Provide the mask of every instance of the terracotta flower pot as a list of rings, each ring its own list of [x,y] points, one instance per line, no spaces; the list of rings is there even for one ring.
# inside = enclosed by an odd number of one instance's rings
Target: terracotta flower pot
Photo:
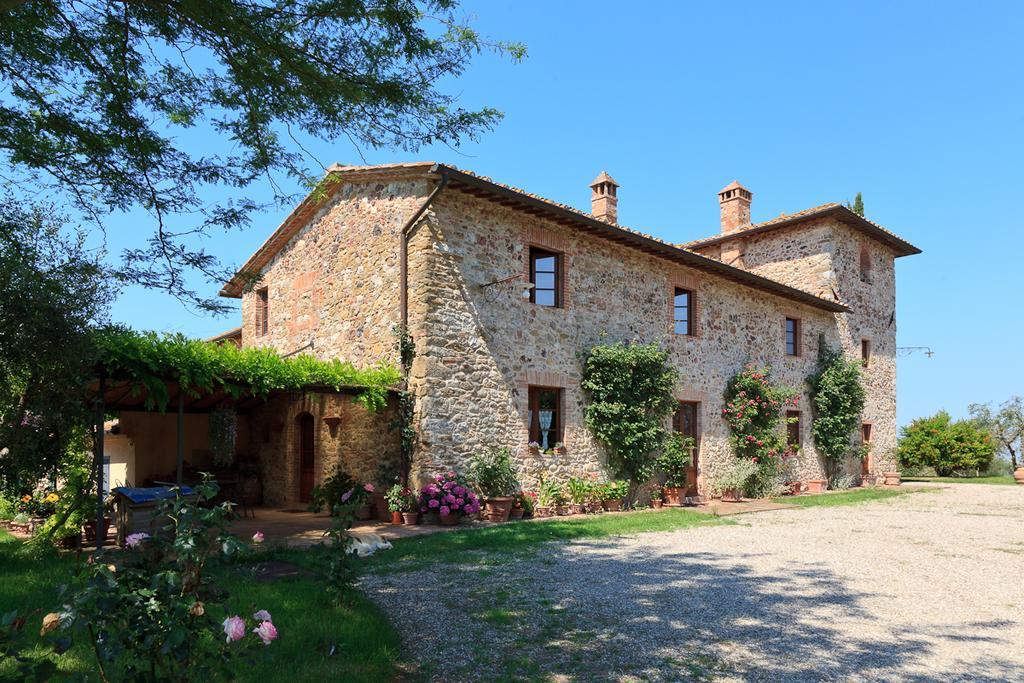
[[[807,485],[807,493],[822,493],[826,490],[827,484],[827,480],[808,480]]]
[[[401,514],[402,522],[406,525],[415,525],[418,523],[419,513],[415,512],[404,512],[399,514]]]
[[[514,502],[514,498],[510,497],[497,497],[484,499],[484,516],[488,521],[501,523],[508,520]]]
[[[737,489],[725,489],[722,493],[722,502],[742,502],[742,492]]]
[[[1018,485],[1024,485],[1024,467],[1019,467],[1014,470],[1013,476],[1015,480]]]
[[[440,524],[443,526],[454,526],[459,524],[461,519],[461,514],[440,514]]]
[[[901,476],[900,472],[884,472],[884,484],[888,486],[899,486],[901,483]]]
[[[572,514],[586,514],[586,506],[583,504],[577,504],[575,503],[571,505],[571,510]]]
[[[525,513],[525,509],[520,507],[518,508],[513,507],[510,512],[509,518],[515,520],[519,520],[523,518]]]
[[[371,519],[372,515],[372,505],[368,504],[363,504],[356,508],[355,512],[355,516],[357,520],[364,521]]]
[[[594,514],[600,513],[604,511],[601,501],[592,501],[587,504],[587,509],[589,513]]]
[[[652,504],[655,509],[660,509],[663,507],[664,501],[661,499],[652,499]]]
[[[612,512],[616,512],[621,510],[621,500],[615,499],[607,500],[601,502],[605,511]]]
[[[552,508],[548,507],[540,506],[534,507],[534,516],[538,518],[546,518],[552,516]]]
[[[664,504],[670,507],[682,506],[684,504],[685,496],[685,488],[679,487],[664,487],[663,492]]]
[[[86,542],[93,543],[96,541],[96,525],[95,520],[87,520],[83,526],[83,530]],[[105,517],[103,523],[105,524],[104,531],[108,530],[112,523],[112,519]]]
[[[403,523],[403,517],[401,511],[390,511],[390,523],[392,524],[399,525]]]
[[[799,481],[793,481],[785,483],[788,489],[789,494],[794,495],[799,495],[802,490],[802,483]]]
[[[555,511],[558,516],[567,516],[569,513],[569,505],[559,505],[555,507]]]

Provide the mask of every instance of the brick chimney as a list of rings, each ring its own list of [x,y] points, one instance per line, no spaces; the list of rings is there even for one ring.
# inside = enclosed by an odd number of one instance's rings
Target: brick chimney
[[[618,184],[607,172],[602,171],[599,175],[590,185],[592,192],[592,214],[594,218],[613,224],[617,223],[617,192]]]
[[[718,194],[720,206],[721,226],[721,234],[730,234],[736,232],[750,224],[750,208],[753,194],[736,181],[733,182],[721,190]]]

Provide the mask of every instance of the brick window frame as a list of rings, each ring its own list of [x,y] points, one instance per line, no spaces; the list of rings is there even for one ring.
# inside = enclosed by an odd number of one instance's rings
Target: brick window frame
[[[802,411],[798,410],[787,410],[785,414],[787,419],[786,426],[786,440],[787,446],[791,446],[802,447]],[[795,417],[796,422],[789,422]]]
[[[701,319],[703,304],[699,278],[686,274],[675,274],[668,279],[665,290],[667,294],[667,318],[668,330],[672,337],[683,339],[700,337],[702,332]],[[688,311],[689,325],[689,332],[685,334],[675,332],[675,296],[676,290],[684,290],[690,294]]]
[[[803,357],[807,351],[805,321],[806,323],[806,317],[803,312],[792,309],[783,309],[781,312],[781,317],[779,337],[782,355],[786,359],[799,359]],[[787,320],[793,320],[797,321],[796,355],[787,353]]]
[[[803,355],[803,322],[801,318],[785,315],[783,325],[783,338],[784,354],[789,357],[796,358]],[[790,352],[790,332],[791,322],[793,329],[793,353]]]
[[[867,244],[860,246],[859,255],[859,266],[860,280],[866,283],[870,283],[872,278],[872,262],[870,249]]]
[[[269,331],[269,288],[265,286],[259,289],[255,290],[254,297],[255,317],[255,336],[260,337],[267,335]]]
[[[568,283],[571,272],[571,265],[570,242],[566,237],[540,226],[535,225],[529,227],[523,236],[523,254],[522,259],[524,280],[529,284],[532,280],[532,268],[531,249],[538,249],[558,255],[558,280],[557,305],[553,307],[546,306],[542,307],[549,310],[568,309],[571,303],[570,290]],[[534,306],[532,294],[529,298],[522,299],[529,305]]]
[[[521,417],[522,431],[522,446],[521,453],[525,456],[531,455],[527,446],[531,440],[530,387],[546,387],[561,390],[560,405],[562,421],[560,427],[561,434],[559,439],[566,448],[570,447],[573,436],[573,431],[581,422],[575,398],[578,394],[579,380],[562,373],[529,370],[521,373],[516,380],[517,406]]]

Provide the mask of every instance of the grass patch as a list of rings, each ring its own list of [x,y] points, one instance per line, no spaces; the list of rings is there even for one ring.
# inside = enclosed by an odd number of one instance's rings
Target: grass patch
[[[370,557],[364,565],[364,570],[381,571],[410,571],[443,562],[463,562],[466,552],[494,553],[491,557],[481,557],[479,564],[484,567],[488,562],[501,563],[535,550],[542,544],[554,541],[567,541],[629,535],[647,532],[671,531],[691,527],[734,523],[728,520],[684,509],[664,509],[621,513],[609,513],[570,519],[552,519],[520,522],[479,528],[471,528],[398,540],[390,551]]]
[[[907,477],[903,478],[903,482],[947,483],[1010,485],[1017,485],[1012,475],[994,475],[992,476],[966,477]]]
[[[257,606],[270,611],[281,634],[278,640],[251,664],[247,663],[237,672],[238,680],[266,682],[306,680],[393,681],[401,643],[399,635],[380,610],[359,593],[351,592],[344,606],[336,607],[326,598],[323,581],[319,575],[274,581],[257,581],[246,573],[244,565],[230,564],[216,569],[217,584],[231,591],[226,606],[233,614],[250,615]],[[35,641],[43,614],[58,608],[57,587],[70,581],[75,568],[75,558],[71,555],[32,558],[18,551],[22,542],[0,530],[0,614],[16,610],[28,620],[22,635],[26,643]],[[92,656],[81,637],[76,634],[76,647],[54,659],[63,674],[93,674],[94,666]],[[316,570],[319,566],[322,551],[287,550],[266,554]],[[6,672],[4,663],[0,662],[0,680]],[[41,655],[46,651],[39,647],[35,652]]]
[[[892,489],[866,488],[856,490],[833,493],[828,493],[787,497],[784,501],[785,503],[803,507],[829,507],[849,505],[873,501],[884,500],[911,494],[923,489]]]

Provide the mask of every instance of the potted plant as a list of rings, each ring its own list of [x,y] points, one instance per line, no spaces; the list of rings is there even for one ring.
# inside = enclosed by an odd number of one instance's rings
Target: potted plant
[[[713,488],[716,493],[725,502],[740,502],[746,489],[757,472],[757,466],[750,460],[739,458],[717,479]]]
[[[661,455],[656,462],[656,467],[665,477],[663,492],[665,504],[674,507],[682,506],[685,501],[687,487],[688,468],[690,464],[695,441],[692,437],[685,436],[677,432],[667,439]]]
[[[532,441],[528,443],[528,448],[530,455],[535,456],[540,456],[540,445],[537,441]]]
[[[662,509],[664,502],[662,498],[663,494],[662,486],[654,486],[650,491],[651,500],[652,506],[656,509]]]
[[[600,513],[604,511],[602,504],[603,494],[604,494],[603,487],[604,485],[597,480],[596,476],[591,475],[591,480],[590,482],[586,506],[589,513],[594,514]]]
[[[605,511],[612,512],[616,512],[621,510],[622,502],[629,490],[629,485],[627,481],[621,480],[615,480],[604,484],[602,488],[602,504]]]
[[[411,492],[407,488],[403,487],[399,484],[395,484],[385,493],[385,499],[390,516],[390,520],[392,524],[402,524],[403,520],[403,514],[408,508],[408,497]]]
[[[562,455],[567,454],[567,450],[562,442],[557,442],[554,446],[553,450],[555,454]]]
[[[463,516],[471,516],[477,514],[481,508],[479,498],[476,493],[472,491],[463,477],[453,470],[436,476],[433,481],[425,486],[420,493],[420,510],[425,513],[437,512],[440,524],[445,525],[455,525],[459,524]]]
[[[519,490],[518,476],[514,467],[510,450],[506,448],[492,448],[473,457],[470,466],[470,477],[482,495],[483,499],[485,517],[492,522],[504,522],[508,520],[514,501],[514,493]]]
[[[532,517],[537,494],[532,492],[520,491],[514,497],[514,503],[510,515],[510,519],[522,519],[525,517]]]
[[[370,494],[365,491],[358,494],[353,490],[358,487],[355,482],[340,466],[320,484],[312,487],[308,509],[312,512],[317,513],[322,511],[326,508],[327,512],[333,516],[338,514],[338,506],[347,505],[354,495],[357,502],[362,499],[368,499]]]
[[[575,514],[584,514],[586,511],[586,503],[589,496],[591,485],[588,481],[577,477],[571,477],[567,483],[567,491],[572,513]]]
[[[537,503],[534,512],[537,517],[549,517],[553,515],[558,504],[562,496],[561,487],[558,483],[545,478],[542,475],[538,492]]]

